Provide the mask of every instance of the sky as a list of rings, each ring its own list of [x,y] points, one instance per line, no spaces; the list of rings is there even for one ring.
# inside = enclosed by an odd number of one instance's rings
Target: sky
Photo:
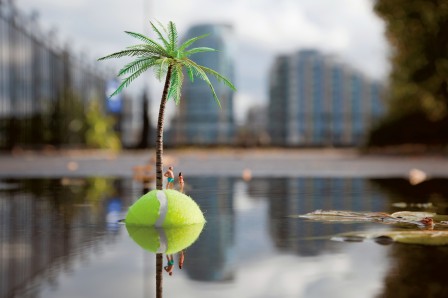
[[[234,99],[236,118],[241,124],[248,109],[254,105],[266,104],[268,100],[268,88],[269,70],[276,56],[280,54],[291,54],[303,48],[313,48],[332,56],[375,80],[386,80],[390,68],[388,60],[389,48],[384,35],[385,26],[383,21],[375,15],[372,8],[373,0],[202,0],[63,0],[15,0],[16,6],[26,14],[36,11],[39,16],[38,20],[44,32],[56,29],[56,42],[62,45],[68,44],[74,54],[84,55],[96,67],[116,71],[127,61],[113,60],[97,62],[97,58],[122,49],[137,42],[124,33],[125,30],[150,34],[149,20],[155,20],[165,24],[169,21],[175,22],[181,38],[191,25],[202,23],[224,23],[233,25],[235,37],[235,84],[238,90]],[[152,100],[152,114],[156,115],[162,85],[149,74],[138,79],[126,91],[135,96],[140,96],[147,81],[148,81]],[[167,110],[168,116],[175,113],[175,105],[170,105]]]

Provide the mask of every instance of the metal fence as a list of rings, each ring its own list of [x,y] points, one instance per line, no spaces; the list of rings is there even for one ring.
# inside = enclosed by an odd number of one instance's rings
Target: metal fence
[[[105,88],[106,75],[95,69],[85,61],[71,53],[69,49],[58,45],[54,37],[54,32],[44,32],[39,26],[36,15],[25,15],[18,10],[12,1],[0,0],[0,149],[12,149],[16,147],[34,147],[49,144],[59,147],[64,146],[78,146],[83,144],[82,128],[79,124],[89,101],[95,98],[102,101]]]

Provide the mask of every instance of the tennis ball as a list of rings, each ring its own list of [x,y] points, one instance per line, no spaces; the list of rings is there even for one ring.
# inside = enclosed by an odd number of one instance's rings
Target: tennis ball
[[[205,219],[201,210],[194,200],[190,197],[178,191],[168,189],[166,190],[152,190],[138,199],[129,209],[125,221],[127,225],[135,225],[161,227],[171,227],[195,224],[201,223],[205,223]]]
[[[194,224],[174,227],[160,228],[137,225],[130,225],[126,224],[126,228],[130,236],[139,246],[148,251],[155,253],[160,253],[173,254],[185,249],[194,243],[199,236],[204,226],[204,222],[199,224]]]

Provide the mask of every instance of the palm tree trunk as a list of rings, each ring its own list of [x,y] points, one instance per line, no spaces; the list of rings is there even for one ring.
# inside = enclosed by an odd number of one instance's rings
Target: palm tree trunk
[[[172,66],[170,65],[167,72],[163,91],[159,109],[157,128],[156,153],[156,190],[163,190],[163,131],[164,119],[165,107],[168,95],[168,91],[170,86],[170,82],[172,71]],[[162,298],[163,290],[162,282],[163,280],[163,254],[159,252],[156,256],[156,298]]]
[[[156,153],[156,189],[161,190],[163,189],[163,130],[164,120],[165,106],[166,104],[172,71],[172,66],[170,65],[167,72],[166,77],[165,83],[160,104],[159,111],[157,127]]]

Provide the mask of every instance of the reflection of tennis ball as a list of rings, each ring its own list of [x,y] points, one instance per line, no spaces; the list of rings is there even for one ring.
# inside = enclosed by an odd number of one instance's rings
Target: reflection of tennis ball
[[[194,243],[199,236],[205,223],[197,224],[173,227],[160,228],[144,226],[130,225],[126,224],[126,227],[131,238],[140,246],[144,249],[151,252],[173,254],[182,250]]]
[[[169,227],[203,223],[205,223],[205,219],[199,207],[193,199],[177,190],[167,190],[153,190],[144,195],[135,202],[129,209],[125,221],[127,225],[137,225],[161,227]]]

